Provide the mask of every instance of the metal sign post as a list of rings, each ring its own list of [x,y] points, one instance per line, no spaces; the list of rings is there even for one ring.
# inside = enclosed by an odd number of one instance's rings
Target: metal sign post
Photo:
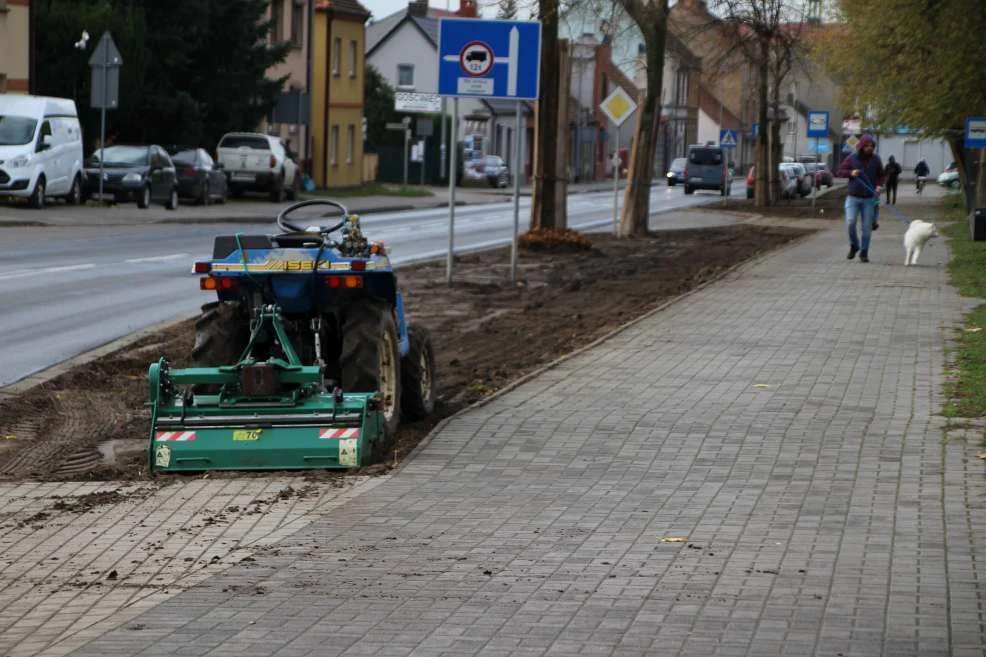
[[[100,41],[89,60],[89,64],[92,72],[91,98],[90,103],[91,107],[100,108],[101,112],[100,121],[99,198],[102,202],[104,177],[104,155],[106,132],[106,110],[119,108],[119,72],[123,62],[122,58],[109,32],[105,31],[102,36]]]
[[[409,116],[405,116],[402,121],[404,133],[404,154],[403,163],[404,167],[403,174],[403,184],[406,188],[408,184],[409,148],[409,144],[411,133],[410,127],[411,119]]]
[[[612,161],[614,170],[613,175],[613,226],[614,236],[618,236],[619,232],[619,190],[618,186],[621,160],[619,151],[620,147],[620,141],[619,126],[613,122],[615,139],[615,147]]]
[[[517,280],[518,250],[519,218],[520,184],[522,176],[522,158],[521,154],[522,142],[521,136],[522,126],[522,102],[517,100],[516,107],[515,138],[514,150],[513,211],[513,228],[511,254],[511,282],[516,284]]]
[[[619,236],[618,194],[619,190],[618,185],[621,161],[619,153],[620,147],[620,137],[619,130],[622,125],[635,111],[637,107],[636,103],[622,87],[617,86],[600,104],[600,109],[611,121],[615,138],[615,147],[613,156],[614,178],[614,194],[613,227],[615,236]]]
[[[457,143],[459,106],[457,97],[453,101],[450,147],[451,145],[449,172],[449,212],[448,245],[446,283],[452,285],[453,278],[454,246],[455,198],[457,171]]]
[[[539,95],[541,40],[541,25],[539,21],[485,20],[457,18],[441,18],[439,22],[438,55],[438,96],[454,98],[453,123],[448,143],[450,149],[449,180],[450,221],[447,281],[452,284],[454,210],[455,180],[458,174],[457,160],[458,142],[458,98],[467,97],[487,99],[537,100]],[[515,212],[515,241],[519,221]],[[512,271],[516,257],[515,253],[512,257]]]

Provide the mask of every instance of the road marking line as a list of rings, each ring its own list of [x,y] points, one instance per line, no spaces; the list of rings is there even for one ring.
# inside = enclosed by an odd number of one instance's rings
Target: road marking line
[[[124,262],[132,264],[150,262],[162,262],[181,259],[190,256],[186,253],[177,253],[179,254],[174,254],[141,258],[128,259]]]
[[[0,274],[0,280],[9,280],[31,276],[40,274],[57,273],[85,270],[96,268],[96,264],[81,264],[79,265],[73,265],[30,270],[23,270]]]

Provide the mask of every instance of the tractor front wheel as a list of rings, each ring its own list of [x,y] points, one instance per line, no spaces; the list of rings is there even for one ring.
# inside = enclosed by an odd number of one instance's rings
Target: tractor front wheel
[[[379,301],[365,301],[354,305],[348,311],[343,323],[340,363],[342,386],[345,392],[376,392],[381,400],[384,429],[384,433],[374,450],[374,459],[385,456],[390,448],[400,419],[401,397],[400,363],[397,329],[392,310],[387,303]]]
[[[430,335],[423,327],[411,325],[408,329],[409,353],[401,360],[402,406],[403,416],[410,421],[423,419],[434,413],[436,392],[435,358]]]

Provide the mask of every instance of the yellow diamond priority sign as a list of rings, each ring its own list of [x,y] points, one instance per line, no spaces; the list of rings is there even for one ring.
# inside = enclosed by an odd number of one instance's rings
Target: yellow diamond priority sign
[[[617,86],[613,92],[602,101],[600,108],[613,123],[618,127],[622,125],[627,118],[636,110],[637,106],[633,99],[624,91],[622,87]]]

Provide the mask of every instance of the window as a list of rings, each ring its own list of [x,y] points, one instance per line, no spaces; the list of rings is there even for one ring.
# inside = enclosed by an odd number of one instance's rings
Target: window
[[[331,127],[330,150],[330,166],[337,166],[338,161],[339,141],[339,125],[335,125]]]
[[[357,42],[354,40],[350,42],[349,54],[350,58],[349,74],[350,78],[355,79],[357,75]]]
[[[347,164],[351,164],[354,160],[355,142],[355,126],[350,124],[347,128],[347,158],[346,160]]]
[[[291,39],[294,44],[300,47],[303,43],[305,15],[305,4],[304,0],[294,0],[291,13]]]
[[[401,88],[414,88],[414,65],[410,64],[399,64],[397,68],[397,86]]]
[[[341,65],[340,67],[342,41],[341,38],[335,38],[334,40],[332,58],[333,58],[332,67],[332,74],[335,76],[339,76]]]
[[[271,14],[270,29],[270,37],[271,43],[276,44],[280,43],[282,39],[283,0],[271,0],[270,7]]]

